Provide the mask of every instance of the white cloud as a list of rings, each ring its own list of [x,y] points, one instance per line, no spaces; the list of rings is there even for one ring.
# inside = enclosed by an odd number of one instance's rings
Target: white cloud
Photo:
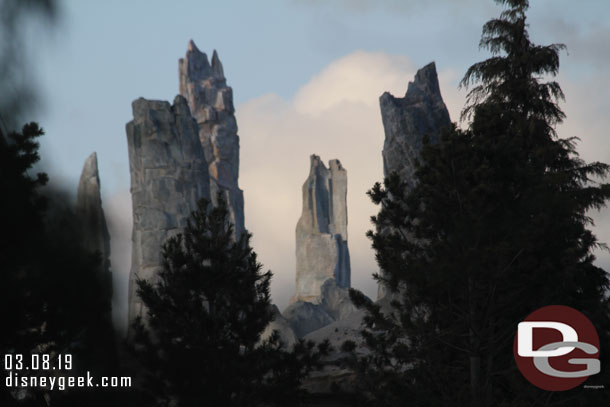
[[[375,53],[361,51],[357,51],[333,62],[321,72],[313,77],[310,81],[297,92],[293,105],[298,113],[317,116],[323,114],[332,108],[348,102],[355,103],[361,103],[369,107],[378,107],[378,97],[386,90],[399,95],[406,91],[405,73],[415,72],[415,68],[409,59],[405,56],[394,56],[379,52]]]

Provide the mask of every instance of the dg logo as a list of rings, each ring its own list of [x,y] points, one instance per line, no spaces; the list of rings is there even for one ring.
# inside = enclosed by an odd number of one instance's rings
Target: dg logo
[[[523,376],[534,385],[542,389],[550,391],[562,391],[574,388],[581,384],[590,376],[600,372],[599,353],[600,349],[598,336],[595,328],[588,318],[575,309],[565,306],[554,305],[541,308],[532,313],[522,322],[518,324],[517,334],[515,335],[513,350],[516,363]]]

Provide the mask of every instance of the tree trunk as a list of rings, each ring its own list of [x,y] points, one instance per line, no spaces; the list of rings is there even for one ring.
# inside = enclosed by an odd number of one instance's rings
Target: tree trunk
[[[474,285],[471,277],[468,278],[469,318],[470,365],[470,407],[481,407],[481,364],[480,345],[479,330],[477,326],[476,303],[474,296]]]

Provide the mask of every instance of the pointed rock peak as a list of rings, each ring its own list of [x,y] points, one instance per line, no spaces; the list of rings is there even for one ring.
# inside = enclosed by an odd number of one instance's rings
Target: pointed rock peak
[[[197,79],[201,77],[209,75],[210,70],[211,68],[208,59],[207,55],[199,50],[192,39],[188,44],[186,56],[184,59],[180,59],[179,64],[181,71],[184,64],[186,64],[187,70],[187,75],[193,79]]]
[[[187,51],[192,52],[196,52],[200,53],[200,51],[193,40],[191,39],[190,39],[188,44]]]
[[[97,155],[94,151],[87,159],[84,164],[81,177],[81,180],[85,180],[92,177],[98,177],[98,170]]]
[[[101,210],[100,183],[98,168],[97,157],[96,153],[94,151],[86,160],[83,166],[77,190],[76,209],[78,213],[82,214],[91,212]]]
[[[423,93],[429,95],[441,97],[436,67],[433,61],[417,71],[413,82],[409,82],[406,96],[415,95]]]
[[[436,69],[435,62],[433,61],[418,70],[415,76],[415,82],[421,82],[432,81],[437,79],[437,73]]]
[[[218,56],[218,54],[216,50],[214,50],[213,53],[212,60],[211,64],[212,70],[216,75],[220,77],[224,77],[224,73],[222,64]]]

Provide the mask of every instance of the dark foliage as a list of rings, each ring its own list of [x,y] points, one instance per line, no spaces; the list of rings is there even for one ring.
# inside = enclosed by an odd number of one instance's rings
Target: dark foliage
[[[62,194],[40,189],[47,183],[47,175],[42,173],[32,177],[28,173],[39,159],[37,138],[44,133],[35,122],[24,126],[21,133],[10,133],[6,138],[0,134],[0,187],[6,194],[0,201],[0,227],[3,232],[0,238],[0,323],[2,330],[0,337],[0,353],[29,355],[33,353],[56,354],[73,354],[74,370],[64,373],[75,376],[85,374],[88,369],[94,375],[110,374],[116,365],[113,330],[108,316],[110,312],[110,298],[107,290],[99,285],[100,261],[98,253],[89,253],[81,244],[83,231],[75,213]],[[5,388],[4,381],[0,395],[0,405],[45,405],[45,390],[22,390]],[[75,405],[75,400],[94,406],[100,404],[106,397],[90,389],[85,395],[72,391],[46,393],[51,406]],[[39,375],[49,375],[49,372],[39,371]]]
[[[539,46],[529,42],[525,13],[528,3],[523,0],[506,0],[507,10],[484,26],[481,46],[492,52],[492,57],[470,67],[461,84],[472,87],[463,116],[472,119],[468,130],[446,129],[438,146],[425,146],[416,176],[417,185],[411,190],[394,174],[368,193],[381,210],[373,220],[377,230],[369,232],[382,274],[378,277],[393,293],[380,304],[368,303],[360,293],[352,292],[353,301],[368,309],[364,335],[372,354],[359,361],[365,386],[374,405],[404,405],[408,400],[419,406],[480,406],[597,405],[605,395],[581,388],[559,393],[541,391],[522,378],[514,363],[512,347],[517,323],[539,307],[555,304],[571,306],[586,314],[598,329],[602,345],[602,366],[609,362],[603,350],[610,348],[608,275],[594,264],[593,250],[601,246],[589,228],[592,222],[586,211],[603,206],[610,197],[610,185],[594,182],[608,174],[608,164],[582,162],[575,149],[575,139],[558,139],[553,128],[565,118],[557,102],[564,97],[557,82],[544,82],[542,77],[558,73],[561,45]],[[590,378],[588,384],[608,382],[608,368]]]
[[[326,353],[328,344],[315,348],[313,343],[300,342],[290,351],[283,349],[277,333],[265,341],[260,341],[260,335],[272,319],[269,289],[271,271],[262,272],[255,253],[249,245],[250,235],[245,232],[238,241],[233,241],[233,228],[228,219],[228,211],[223,196],[219,195],[217,206],[213,207],[205,200],[201,200],[182,234],[169,239],[163,247],[163,268],[154,281],[138,280],[138,293],[147,309],[147,318],[135,322],[134,351],[146,374],[144,385],[153,405],[200,406],[240,406],[285,405],[299,401],[301,379],[313,368],[319,364],[320,357]]]

